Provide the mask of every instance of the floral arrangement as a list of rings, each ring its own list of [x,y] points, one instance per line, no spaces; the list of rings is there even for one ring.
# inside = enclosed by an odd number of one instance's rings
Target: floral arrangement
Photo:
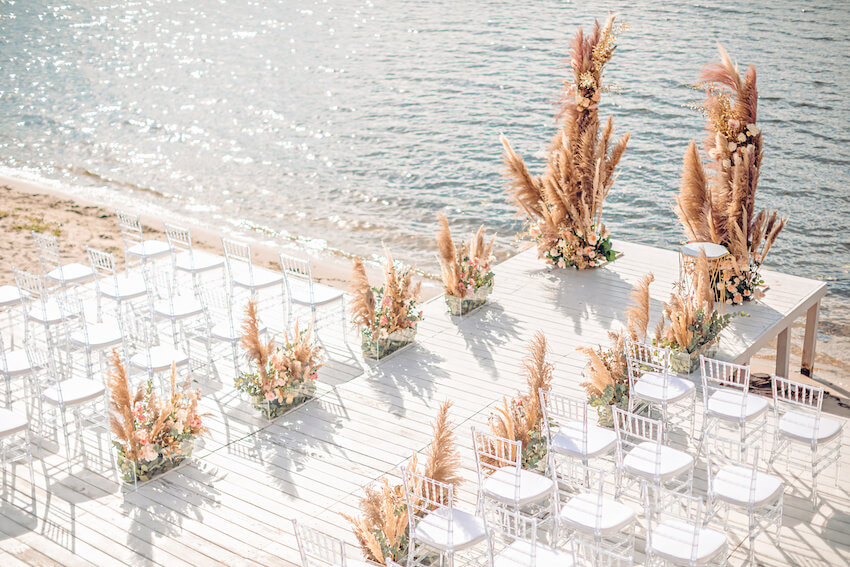
[[[527,230],[519,236],[536,240],[539,257],[551,265],[561,268],[573,266],[579,269],[593,268],[617,257],[612,249],[609,235],[601,219],[604,200],[616,178],[614,171],[624,152],[629,138],[628,132],[612,146],[613,119],[609,118],[599,134],[598,103],[608,88],[602,81],[603,68],[615,52],[618,33],[628,28],[626,24],[616,23],[616,16],[611,16],[603,27],[596,20],[592,34],[585,36],[580,27],[571,46],[572,80],[565,81],[565,90],[558,116],[564,123],[548,148],[547,165],[542,175],[533,178],[521,156],[514,151],[505,137],[500,138],[504,148],[505,175],[508,180],[508,191],[513,201],[528,218]]]
[[[646,339],[650,318],[650,299],[649,288],[655,277],[650,272],[640,280],[630,293],[632,304],[626,311],[626,329],[616,332],[610,332],[611,347],[605,348],[600,345],[596,348],[582,347],[578,349],[588,356],[588,380],[579,384],[584,387],[588,396],[589,405],[596,407],[601,423],[613,425],[610,408],[612,405],[624,409],[628,409],[629,386],[625,353],[625,341],[627,337],[635,341],[642,341]]]
[[[191,454],[192,443],[195,437],[207,431],[197,411],[201,390],[190,390],[190,377],[178,388],[176,384],[176,369],[172,365],[170,397],[163,398],[154,390],[152,379],[140,384],[135,393],[131,396],[128,374],[117,352],[113,350],[109,358],[111,366],[107,379],[110,395],[109,421],[111,430],[116,439],[113,443],[117,450],[118,467],[123,480],[128,483],[147,480],[178,465]]]
[[[389,252],[385,248],[386,260],[384,272],[384,285],[377,288],[371,286],[363,264],[359,258],[355,259],[352,280],[352,293],[353,297],[351,305],[352,322],[360,328],[364,346],[364,354],[376,358],[412,341],[418,321],[422,320],[422,311],[417,308],[421,282],[412,283],[412,268],[408,266],[397,266]],[[408,336],[404,336],[395,341],[394,336],[405,335],[406,331]],[[382,345],[381,342],[391,342],[389,346]]]
[[[707,116],[706,150],[710,161],[711,178],[707,176],[695,142],[691,142],[685,154],[681,185],[675,210],[690,241],[708,241],[723,245],[730,251],[730,258],[723,266],[715,294],[716,298],[729,304],[737,304],[762,296],[757,287],[763,283],[759,271],[770,249],[788,220],[766,210],[755,211],[755,198],[763,154],[762,133],[757,124],[758,98],[755,67],[749,66],[743,78],[725,50],[720,46],[720,63],[708,65],[700,77],[700,85],[706,92],[705,102],[697,108]]]
[[[530,343],[527,356],[523,361],[523,374],[529,387],[526,394],[517,396],[511,400],[504,398],[502,407],[496,407],[496,412],[489,417],[490,428],[495,435],[512,440],[519,440],[522,444],[522,467],[528,469],[536,469],[545,463],[546,451],[546,440],[542,425],[542,412],[539,394],[540,389],[548,392],[551,388],[551,384],[554,366],[546,360],[547,344],[544,334],[538,331]]]
[[[257,368],[255,372],[243,373],[235,379],[235,388],[251,397],[254,406],[270,419],[277,417],[289,409],[303,402],[314,394],[317,370],[323,366],[323,348],[312,341],[312,326],[300,331],[297,322],[292,335],[285,331],[283,345],[276,347],[273,342],[263,343],[259,337],[259,322],[256,303],[250,300],[245,309],[246,317],[243,323],[241,343],[249,358]]]
[[[495,238],[495,235],[487,245],[484,239],[484,226],[480,227],[470,240],[456,245],[451,236],[447,218],[439,213],[440,227],[437,238],[443,285],[447,303],[452,314],[461,315],[484,304],[488,295],[492,290],[494,274],[490,266]]]
[[[367,487],[365,496],[360,502],[361,515],[357,518],[342,513],[342,516],[352,524],[354,533],[360,543],[365,559],[384,565],[388,558],[403,564],[407,558],[409,539],[409,524],[403,484],[391,485],[387,478],[382,478],[382,484],[377,487]],[[419,471],[425,476],[458,487],[462,481],[460,470],[460,457],[455,441],[448,415],[451,403],[447,401],[442,404],[435,420],[432,424],[433,440],[428,449],[424,470],[420,471],[415,453],[406,467],[411,470]]]

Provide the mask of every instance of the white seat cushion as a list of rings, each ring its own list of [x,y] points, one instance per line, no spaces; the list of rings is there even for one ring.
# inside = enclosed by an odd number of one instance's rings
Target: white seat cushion
[[[291,277],[290,276],[288,290],[290,294],[290,299],[295,303],[305,305],[311,305],[310,298],[309,282]],[[314,283],[313,286],[313,304],[318,305],[322,305],[343,299],[344,292],[332,287]]]
[[[147,293],[145,283],[140,276],[132,277],[122,275],[117,278],[117,290],[115,278],[110,277],[104,279],[99,282],[99,294],[115,299],[130,299],[142,296]]]
[[[532,549],[531,543],[524,540],[518,539],[497,553],[494,557],[493,567],[529,567],[532,555],[534,551],[535,565],[541,567],[570,567],[575,564],[572,552],[560,549],[556,549],[539,543]]]
[[[414,528],[413,537],[420,543],[437,550],[444,551],[451,549],[456,551],[468,548],[484,540],[486,536],[485,526],[482,519],[469,513],[454,509],[452,513],[452,546],[448,545],[449,534],[448,508],[439,508],[421,519]]]
[[[153,258],[170,254],[171,248],[167,242],[158,240],[144,240],[126,249],[128,255],[148,258]]]
[[[587,455],[584,454],[583,441],[584,434],[582,422],[572,421],[560,425],[558,430],[552,437],[552,447],[555,452],[578,458],[592,458],[610,453],[616,446],[616,434],[613,430],[590,424],[587,425]]]
[[[81,404],[92,400],[102,396],[105,390],[103,384],[96,381],[83,378],[72,378],[61,382],[56,386],[52,386],[46,389],[43,394],[46,401],[54,405],[60,405],[60,392],[62,402],[67,406]]]
[[[175,267],[179,270],[191,272],[201,272],[221,267],[224,263],[224,258],[218,255],[198,250],[193,250],[191,254],[188,252],[183,252],[177,255],[175,261]]]
[[[715,476],[713,482],[713,490],[719,499],[740,506],[746,506],[752,504],[757,507],[772,501],[780,494],[784,492],[783,482],[777,477],[760,471],[756,472],[754,495],[750,497],[750,490],[753,473],[751,468],[735,465],[727,465],[722,467]]]
[[[210,331],[211,338],[222,341],[228,342],[241,339],[243,333],[241,329],[242,324],[241,315],[234,317],[232,323],[225,321],[217,324],[212,327]],[[268,327],[259,321],[258,329],[260,333],[264,333]]]
[[[4,408],[0,408],[0,438],[12,435],[27,429],[28,423],[27,418]]]
[[[73,343],[82,346],[88,346],[94,349],[98,349],[120,344],[122,340],[122,334],[118,324],[115,320],[108,319],[101,323],[96,323],[87,325],[86,330],[79,329],[71,334],[70,339]]]
[[[590,534],[595,534],[598,508],[597,495],[586,493],[575,496],[565,504],[561,506],[559,517],[563,524],[569,528]],[[600,535],[610,535],[618,532],[632,523],[635,519],[635,511],[630,507],[620,503],[615,500],[604,497],[602,501],[600,528]]]
[[[517,467],[510,466],[499,468],[483,481],[482,490],[484,495],[501,502],[521,506],[542,500],[552,496],[553,481],[545,476],[525,469],[519,468],[519,500],[516,499],[516,483]]]
[[[17,286],[4,285],[0,287],[0,306],[7,306],[16,304],[21,301],[21,296]]]
[[[253,277],[253,281],[247,269],[242,267],[235,269],[231,276],[233,284],[242,287],[257,289],[281,284],[283,280],[283,273],[254,266],[252,269]]]
[[[11,376],[25,374],[31,371],[31,365],[25,349],[16,349],[16,350],[5,352],[6,366],[6,372]],[[4,370],[1,366],[0,370]]]
[[[730,421],[741,421],[743,408],[743,420],[746,421],[754,418],[764,413],[768,408],[768,403],[766,399],[760,396],[732,389],[722,389],[714,392],[709,398],[706,413],[723,420]]]
[[[197,315],[203,312],[203,307],[201,303],[193,297],[174,296],[171,301],[165,300],[156,301],[153,308],[156,315],[165,318],[174,318],[178,319]]]
[[[686,453],[664,445],[659,445],[654,442],[645,441],[632,448],[623,459],[623,466],[626,471],[633,475],[656,481],[665,481],[673,478],[693,468],[694,458]],[[660,461],[659,476],[656,475],[656,461]]]
[[[675,402],[688,396],[695,390],[695,384],[689,380],[687,380],[674,376],[667,376],[667,390],[665,396],[664,385],[665,377],[660,374],[652,372],[647,372],[637,379],[634,389],[634,394],[639,398],[647,401],[659,403],[666,401],[668,402]]]
[[[654,528],[652,535],[652,547],[654,554],[674,562],[688,562],[691,558],[694,543],[696,539],[696,563],[704,563],[713,558],[724,549],[727,540],[725,534],[707,528],[703,528],[678,520],[668,520],[661,523]]]
[[[130,365],[143,369],[148,369],[148,364],[150,359],[150,367],[152,371],[161,371],[171,368],[172,362],[177,366],[181,366],[189,362],[188,356],[181,350],[165,345],[159,345],[133,355],[130,359]]]
[[[49,298],[44,306],[37,301],[32,304],[28,316],[30,319],[38,321],[42,323],[53,324],[61,322],[68,318],[76,315],[76,313],[62,309],[57,301],[53,297]]]
[[[47,279],[57,282],[74,283],[82,282],[91,279],[94,275],[93,269],[89,266],[77,263],[68,263],[48,272]]]
[[[816,426],[816,415],[812,413],[798,412],[791,411],[784,414],[779,420],[779,431],[784,436],[797,441],[808,443],[815,441],[822,443],[831,440],[841,433],[842,427],[841,423],[836,420],[821,416]]]

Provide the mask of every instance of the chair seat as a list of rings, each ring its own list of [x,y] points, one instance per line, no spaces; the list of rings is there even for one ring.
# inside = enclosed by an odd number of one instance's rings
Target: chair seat
[[[661,403],[666,402],[671,403],[685,398],[695,391],[695,384],[689,380],[684,379],[674,376],[666,376],[667,389],[665,394],[664,387],[665,379],[664,375],[652,372],[646,372],[636,382],[634,386],[634,394],[639,398],[650,402]]]
[[[78,263],[68,263],[48,272],[47,279],[56,282],[64,282],[69,284],[80,283],[92,279],[95,274],[94,270],[89,266]]]
[[[154,302],[153,310],[157,316],[165,318],[172,318],[179,319],[198,315],[203,312],[203,307],[201,303],[193,297],[175,296],[170,301],[166,300],[161,300]]]
[[[0,307],[4,307],[14,305],[20,303],[21,299],[20,292],[16,286],[4,285],[0,287]]]
[[[598,511],[597,495],[586,493],[575,496],[561,507],[559,515],[561,522],[569,528],[590,534],[597,534],[597,511],[600,516],[599,535],[608,535],[615,534],[635,521],[635,513],[633,508],[603,496],[601,510]]]
[[[535,559],[534,565],[542,567],[570,567],[575,565],[573,554],[567,550],[553,548],[538,542],[533,549],[531,543],[524,540],[518,539],[497,553],[494,557],[493,567],[529,567],[533,551]]]
[[[725,535],[715,530],[696,526],[679,520],[667,520],[656,526],[652,532],[652,550],[654,554],[675,563],[687,563],[691,558],[693,543],[696,540],[696,563],[705,563],[714,558],[725,549],[727,540]]]
[[[6,437],[18,433],[27,429],[28,425],[28,421],[26,417],[13,412],[4,408],[0,408],[0,438]]]
[[[632,448],[623,459],[623,466],[626,471],[633,475],[642,477],[656,482],[669,480],[693,468],[695,459],[687,453],[664,445],[659,445],[654,442],[645,441]],[[656,473],[656,462],[661,464],[657,475]]]
[[[592,458],[610,453],[616,446],[616,433],[612,430],[595,425],[587,424],[587,450],[586,455],[583,447],[584,423],[577,421],[571,421],[560,425],[558,430],[552,437],[552,447],[555,452],[578,458]]]
[[[291,301],[301,305],[322,305],[341,300],[344,296],[344,292],[335,288],[321,284],[313,283],[313,297],[311,302],[309,282],[293,278],[289,278],[289,285],[288,289]]]
[[[95,399],[103,395],[105,388],[102,383],[97,381],[83,378],[72,378],[61,382],[56,386],[52,386],[46,389],[43,394],[45,401],[54,405],[60,405],[60,393],[61,395],[61,401],[65,406],[81,404]]]
[[[150,239],[152,240],[144,240],[126,249],[127,255],[140,257],[141,258],[154,258],[163,256],[171,253],[171,246],[165,241]]]
[[[784,486],[780,478],[760,471],[756,472],[754,495],[751,499],[750,490],[754,470],[750,468],[736,465],[726,465],[721,468],[715,476],[713,482],[713,491],[718,499],[739,506],[746,506],[751,505],[758,507],[773,501],[777,496],[783,494]]]
[[[211,338],[221,341],[228,342],[241,340],[243,334],[241,329],[242,321],[239,316],[234,316],[232,323],[224,321],[213,326],[210,331]],[[259,321],[258,329],[260,333],[264,333],[268,327]]]
[[[6,363],[6,372],[10,377],[29,373],[32,369],[29,358],[25,349],[16,349],[5,353]],[[0,371],[2,371],[3,367],[0,367]]]
[[[192,250],[192,252],[183,252],[177,255],[175,259],[175,268],[182,271],[195,273],[215,269],[224,265],[224,258],[218,255],[198,250]]]
[[[760,396],[730,389],[716,391],[708,399],[706,414],[727,421],[746,421],[756,418],[765,412],[769,406],[767,399]]]
[[[100,281],[98,289],[101,295],[114,299],[131,299],[145,295],[147,291],[144,280],[140,277],[131,278],[125,275],[117,277],[117,286],[115,278],[107,278]]]
[[[64,310],[56,300],[51,297],[43,304],[36,303],[28,313],[28,318],[44,324],[50,325],[62,322],[69,318],[77,315],[77,313],[68,310]]]
[[[136,368],[149,369],[154,372],[164,371],[171,368],[173,362],[178,367],[189,363],[189,357],[181,350],[165,345],[158,345],[150,348],[146,351],[139,352],[130,358],[130,364]]]
[[[476,516],[456,509],[452,510],[452,522],[450,526],[448,519],[449,510],[445,508],[439,508],[421,519],[414,528],[413,537],[419,543],[440,551],[456,551],[468,548],[486,539],[486,532],[483,520]],[[449,528],[451,528],[451,546],[449,546]]]
[[[519,468],[519,492],[517,500],[516,487],[516,480],[517,468],[513,466],[500,468],[492,473],[482,484],[482,491],[484,495],[500,502],[520,506],[540,501],[552,496],[553,482],[550,478],[525,469]]]
[[[283,281],[283,273],[277,272],[263,268],[253,266],[251,273],[245,268],[234,269],[231,275],[232,284],[242,287],[252,289],[258,289],[275,285],[280,285]]]
[[[120,344],[122,341],[122,335],[121,330],[117,322],[113,320],[105,320],[104,322],[91,324],[87,325],[86,330],[79,329],[71,334],[70,338],[71,342],[77,345],[91,347],[89,348],[99,349]]]
[[[821,416],[818,421],[814,414],[790,411],[784,414],[779,421],[779,431],[781,435],[800,442],[809,443],[816,441],[820,443],[828,442],[840,434],[842,429],[841,423],[836,420]]]

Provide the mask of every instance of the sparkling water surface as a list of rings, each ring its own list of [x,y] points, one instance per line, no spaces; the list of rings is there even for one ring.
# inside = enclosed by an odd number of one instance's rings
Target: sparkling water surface
[[[778,210],[791,218],[767,260],[770,268],[830,281],[821,332],[846,337],[850,300],[850,64],[850,13],[845,2],[754,2],[750,3],[501,1],[297,1],[153,0],[124,2],[20,0],[0,3],[0,165],[8,173],[58,180],[75,191],[110,202],[129,201],[138,208],[165,207],[221,229],[250,225],[283,235],[301,235],[362,256],[374,255],[385,241],[398,257],[434,272],[436,263],[432,242],[438,211],[449,215],[457,232],[473,231],[480,223],[499,233],[500,250],[511,251],[518,224],[503,191],[499,134],[503,132],[536,170],[541,167],[541,152],[555,131],[553,111],[565,73],[564,60],[575,29],[617,12],[631,24],[605,74],[617,91],[602,98],[601,115],[615,117],[615,133],[632,133],[603,217],[615,237],[673,249],[684,237],[672,210],[686,144],[703,138],[704,119],[687,106],[701,96],[690,88],[702,64],[716,59],[716,42],[721,42],[738,62],[757,66],[760,96],[759,117],[766,149],[756,205]]]

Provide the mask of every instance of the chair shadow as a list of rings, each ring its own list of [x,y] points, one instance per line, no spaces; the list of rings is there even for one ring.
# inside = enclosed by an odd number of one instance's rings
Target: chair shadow
[[[481,367],[494,379],[498,376],[493,353],[500,347],[519,338],[519,333],[515,330],[520,323],[518,319],[506,313],[503,307],[496,302],[486,304],[467,316],[458,322],[458,331],[463,337],[467,348]]]

